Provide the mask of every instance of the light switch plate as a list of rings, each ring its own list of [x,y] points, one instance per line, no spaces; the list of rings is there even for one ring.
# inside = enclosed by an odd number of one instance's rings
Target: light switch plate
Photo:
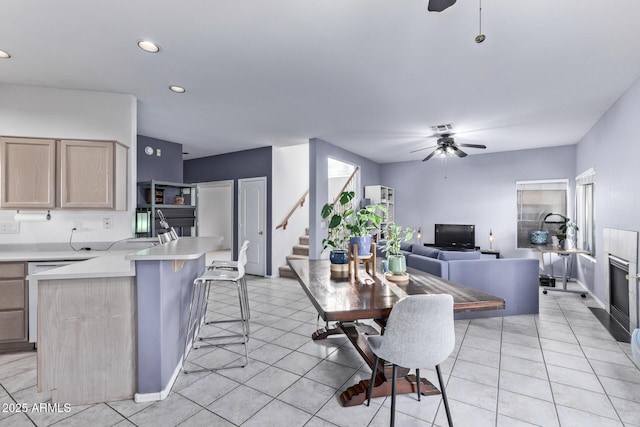
[[[19,234],[19,222],[15,221],[10,221],[6,222],[0,222],[0,234]]]

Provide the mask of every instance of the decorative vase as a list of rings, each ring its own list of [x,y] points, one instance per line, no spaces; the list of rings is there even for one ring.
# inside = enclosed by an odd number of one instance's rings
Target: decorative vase
[[[404,255],[390,255],[388,258],[388,271],[395,275],[400,275],[406,272],[406,261]]]
[[[548,231],[544,230],[532,230],[530,233],[530,239],[532,244],[545,244],[547,243],[548,235]]]
[[[345,250],[331,250],[329,258],[331,263],[340,265],[343,264],[347,264],[348,262],[348,252]]]
[[[362,257],[363,256],[368,256],[371,252],[371,235],[364,236],[350,236],[350,245],[357,245],[358,249],[358,256]]]

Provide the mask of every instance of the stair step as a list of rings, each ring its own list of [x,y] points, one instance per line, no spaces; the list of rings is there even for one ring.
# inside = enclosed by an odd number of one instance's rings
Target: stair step
[[[279,269],[279,276],[282,277],[296,279],[295,275],[288,265],[282,265],[284,266],[279,266],[278,271]]]
[[[307,245],[294,245],[293,248],[293,254],[298,255],[304,255],[308,256],[309,254],[309,246]]]
[[[299,243],[302,245],[309,245],[309,236],[307,235],[305,236],[300,236],[299,239]]]
[[[286,257],[287,261],[290,260],[308,260],[310,256],[306,255],[297,255],[293,254],[291,255],[287,255]]]

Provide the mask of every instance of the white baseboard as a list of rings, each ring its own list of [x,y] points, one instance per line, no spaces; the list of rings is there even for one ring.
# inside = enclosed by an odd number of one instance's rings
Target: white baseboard
[[[159,392],[147,393],[135,393],[134,400],[136,403],[140,403],[156,401],[163,400],[168,396],[177,378],[182,369],[183,358],[181,358],[172,375],[167,385],[164,389]]]

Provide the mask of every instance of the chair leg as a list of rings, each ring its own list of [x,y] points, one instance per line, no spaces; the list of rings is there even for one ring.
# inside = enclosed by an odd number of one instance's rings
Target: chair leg
[[[418,401],[421,401],[420,382],[420,370],[418,369],[416,369],[416,381],[417,393]]]
[[[391,414],[390,427],[394,427],[395,423],[395,413],[396,391],[396,377],[397,367],[394,363],[392,366],[392,391],[391,410]]]
[[[438,377],[440,387],[442,395],[446,413],[449,426],[449,427],[453,427],[453,424],[447,399],[446,395],[445,386],[442,378],[441,371],[439,365],[436,365],[436,369]]]
[[[370,383],[368,388],[367,397],[367,401],[366,405],[370,407],[370,402],[372,395],[374,386],[375,378],[377,371],[379,360],[378,356],[375,356],[374,364],[372,370],[372,374],[370,379]]]

